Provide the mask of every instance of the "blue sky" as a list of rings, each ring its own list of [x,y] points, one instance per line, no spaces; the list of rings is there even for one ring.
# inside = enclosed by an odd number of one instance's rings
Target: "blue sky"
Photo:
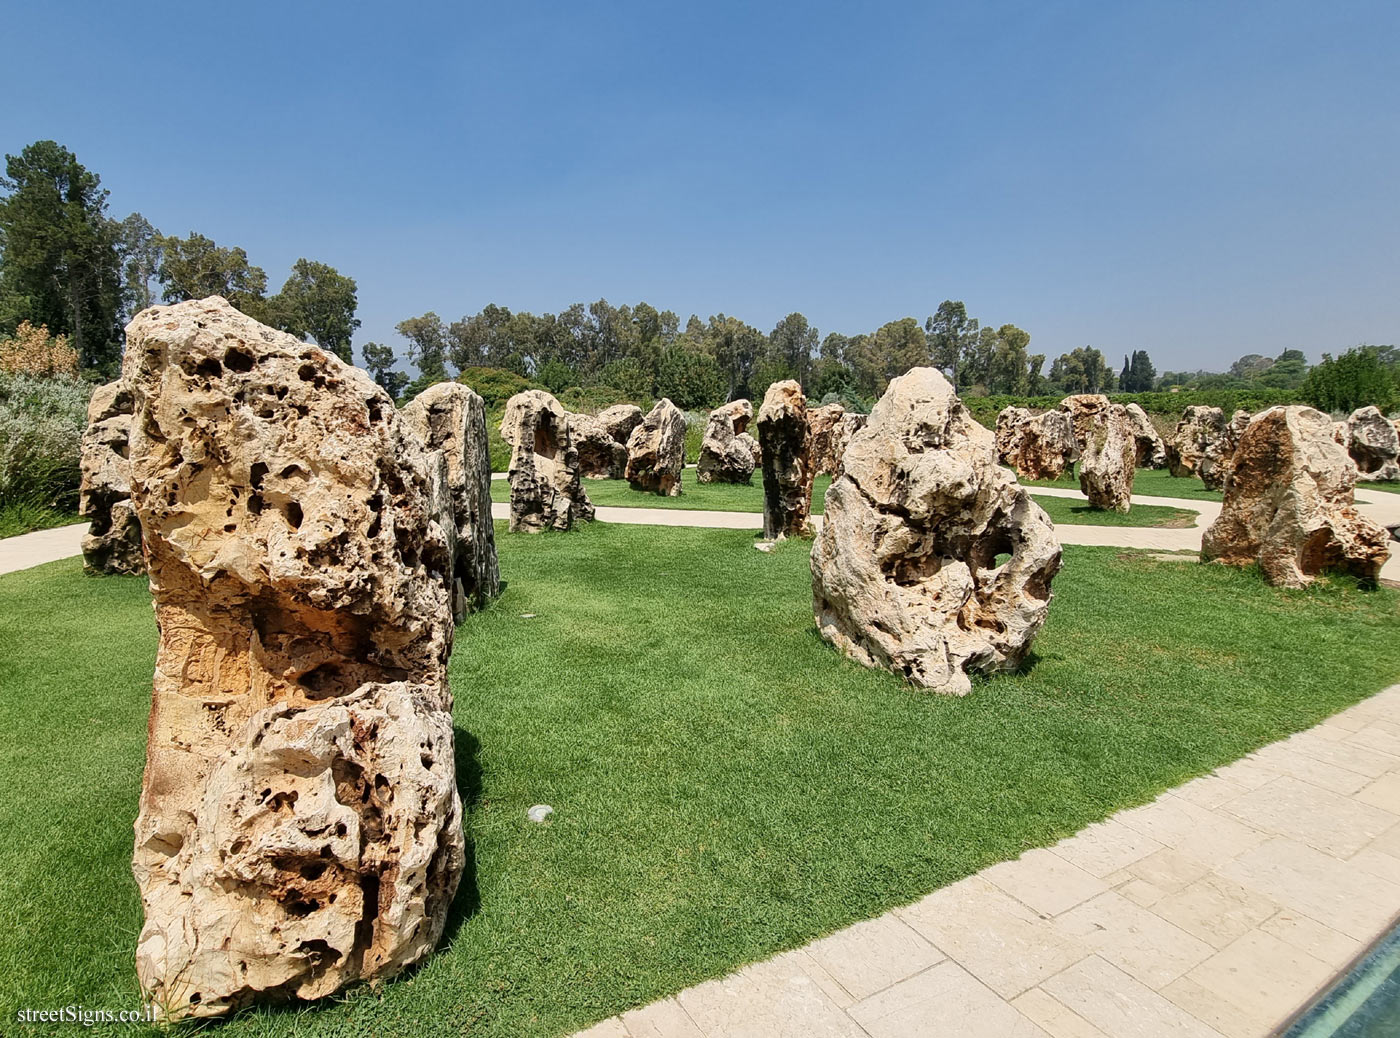
[[[1263,2],[891,4],[627,3],[393,4],[24,4],[9,2],[1,77],[0,150],[12,154],[34,139],[56,138],[102,176],[116,217],[137,209],[166,233],[198,232],[245,248],[277,288],[299,255],[329,262],[358,280],[363,339],[401,343],[392,325],[431,308],[450,320],[491,302],[537,312],[604,297],[616,304],[642,299],[681,315],[732,313],[768,331],[782,314],[799,309],[822,330],[853,333],[960,298],[983,323],[1017,323],[1049,357],[1087,343],[1116,356],[1146,347],[1160,369],[1225,368],[1237,355],[1302,347],[1311,357],[1361,342],[1400,342],[1400,4]]]

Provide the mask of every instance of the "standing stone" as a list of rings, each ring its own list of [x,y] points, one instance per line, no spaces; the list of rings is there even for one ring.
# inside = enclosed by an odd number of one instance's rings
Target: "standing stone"
[[[1355,470],[1344,449],[1333,440],[1331,422],[1327,415],[1306,406],[1274,407],[1251,419],[1236,449],[1220,515],[1203,536],[1202,559],[1240,566],[1258,563],[1270,584],[1293,588],[1304,587],[1322,572],[1340,570],[1374,583],[1388,555],[1386,531],[1354,509]]]
[[[681,492],[681,473],[684,466],[687,422],[684,413],[667,398],[662,398],[631,433],[627,446],[628,458],[624,475],[633,489],[665,496],[679,496]]]
[[[1027,408],[1008,406],[998,413],[995,428],[995,440],[999,461],[1012,465],[1011,459],[1016,453],[1024,432],[1024,428],[1035,416],[1035,412]]]
[[[744,398],[729,403],[710,412],[701,446],[697,469],[698,483],[722,483],[749,484],[760,455],[758,442],[746,430],[753,417],[752,403]]]
[[[499,573],[491,511],[491,467],[485,408],[482,398],[469,387],[453,382],[443,382],[427,388],[402,409],[402,417],[428,448],[442,452],[446,465],[450,520],[442,524],[454,531],[452,584],[454,617],[459,623],[466,613],[483,607],[499,594]]]
[[[1166,446],[1156,428],[1145,411],[1137,403],[1130,403],[1124,406],[1133,430],[1136,445],[1136,467],[1159,469],[1166,466]]]
[[[1080,455],[1075,438],[1073,419],[1066,411],[1052,410],[1020,422],[1008,436],[1010,449],[1003,459],[1013,466],[1021,477],[1034,480],[1059,480]]]
[[[1227,423],[1221,408],[1192,405],[1187,407],[1172,436],[1167,442],[1167,465],[1172,477],[1185,478],[1197,475],[1198,466],[1213,442],[1225,434]]]
[[[123,375],[136,399],[130,446],[132,500],[144,532],[159,635],[133,870],[146,912],[135,959],[142,989],[167,1018],[220,1015],[254,1002],[320,998],[358,981],[388,977],[426,957],[441,935],[465,860],[447,670],[453,630],[446,576],[452,568],[447,536],[432,516],[433,470],[444,461],[407,430],[388,396],[363,373],[331,354],[253,321],[217,297],[146,309],[129,324]]]
[[[1236,410],[1220,435],[1216,437],[1208,444],[1197,465],[1197,473],[1206,487],[1212,490],[1223,490],[1231,473],[1233,456],[1241,437],[1251,418],[1251,414],[1243,410]]]
[[[1093,508],[1126,513],[1130,510],[1137,448],[1132,422],[1125,408],[1112,403],[1103,394],[1080,394],[1067,397],[1061,402],[1060,409],[1070,416],[1080,457],[1078,472],[1081,489]]]
[[[832,403],[808,411],[808,420],[810,428],[813,475],[834,475],[839,467],[844,445],[841,441],[845,408],[839,403]]]
[[[811,431],[807,416],[806,400],[799,383],[793,380],[772,383],[767,391],[757,419],[764,488],[764,538],[770,542],[781,537],[805,536],[810,533],[809,518],[814,473],[811,452]]]
[[[502,437],[513,448],[507,477],[510,484],[510,531],[533,533],[544,530],[569,531],[576,522],[592,520],[594,509],[581,485],[578,456],[569,415],[555,397],[542,390],[528,390],[512,396],[507,402],[500,429]]]
[[[1400,426],[1386,419],[1380,410],[1373,405],[1355,410],[1347,421],[1347,446],[1350,457],[1354,461],[1361,481],[1400,481]]]
[[[146,569],[142,549],[140,524],[130,500],[129,439],[134,401],[130,386],[118,381],[95,388],[88,405],[87,426],[82,439],[80,466],[81,477],[79,513],[90,521],[90,528],[81,541],[85,570],[92,574],[142,574]]]
[[[846,451],[842,471],[826,494],[824,523],[811,554],[814,614],[821,635],[860,663],[902,674],[917,685],[960,696],[971,689],[969,674],[1016,670],[1046,617],[1061,554],[1050,519],[1012,475],[997,463],[994,435],[974,421],[941,373],[931,368],[916,368],[894,380]]]
[[[579,456],[580,476],[592,479],[620,479],[624,477],[628,457],[626,444],[631,433],[642,421],[642,411],[637,405],[623,404],[606,409],[595,416],[570,412],[569,417]]]

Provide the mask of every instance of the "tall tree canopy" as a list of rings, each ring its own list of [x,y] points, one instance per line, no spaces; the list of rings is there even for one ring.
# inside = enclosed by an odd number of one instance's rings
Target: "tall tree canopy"
[[[261,268],[251,265],[245,250],[240,247],[223,248],[202,234],[193,232],[186,238],[162,235],[158,238],[162,255],[158,278],[163,287],[163,297],[166,303],[221,295],[240,311],[259,320],[267,316],[264,296],[267,284],[266,274]]]
[[[0,185],[7,193],[0,201],[0,332],[14,331],[22,320],[47,327],[52,335],[67,335],[85,367],[112,366],[120,356],[122,287],[117,226],[106,216],[108,192],[102,189],[98,175],[87,170],[71,151],[47,139],[27,146],[18,156],[6,155],[6,171]]]
[[[357,305],[357,287],[355,281],[326,264],[301,258],[293,266],[291,275],[277,295],[268,301],[268,311],[282,329],[300,337],[309,338],[323,348],[333,352],[348,363],[353,363],[352,336],[361,323],[355,316]]]

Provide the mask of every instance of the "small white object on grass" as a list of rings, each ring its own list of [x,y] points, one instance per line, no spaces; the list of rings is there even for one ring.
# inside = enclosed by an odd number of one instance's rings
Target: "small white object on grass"
[[[542,823],[549,819],[555,811],[550,805],[542,804],[538,804],[529,808],[527,812],[527,816],[530,821],[537,823]]]
[[[518,615],[522,618],[529,619],[536,618],[537,614],[533,613],[523,613]]]
[[[758,541],[753,545],[756,549],[762,552],[769,553],[775,549],[777,541]]]

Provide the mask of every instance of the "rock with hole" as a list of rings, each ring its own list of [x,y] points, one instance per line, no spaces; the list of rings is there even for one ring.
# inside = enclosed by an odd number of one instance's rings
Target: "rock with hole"
[[[325,351],[248,319],[219,297],[144,310],[128,326],[123,376],[135,394],[130,451],[132,501],[144,532],[159,638],[133,864],[145,914],[135,959],[142,990],[167,1018],[221,1015],[254,1002],[319,998],[358,981],[388,977],[427,956],[441,935],[464,863],[447,666],[453,631],[448,582],[454,561],[432,503],[441,457],[407,429],[388,396],[363,373]]]
[[[510,511],[509,528],[511,532],[569,531],[578,522],[592,520],[594,509],[581,484],[579,461],[570,415],[553,395],[541,390],[530,390],[514,395],[508,400],[500,428],[501,436],[512,448],[508,474],[510,489]]]
[[[579,456],[580,476],[590,479],[624,479],[628,456],[627,443],[632,431],[643,421],[643,413],[637,405],[623,404],[608,408],[595,415],[573,413],[569,415]]]
[[[87,422],[81,445],[79,513],[91,523],[81,542],[85,570],[92,574],[140,574],[145,572],[140,523],[130,500],[129,441],[134,400],[130,387],[119,380],[95,389],[89,401]]]
[[[1366,481],[1400,481],[1400,419],[1392,424],[1376,406],[1367,406],[1354,411],[1346,422],[1346,448],[1357,469],[1359,478]]]
[[[1173,477],[1186,478],[1198,475],[1198,468],[1214,442],[1225,435],[1228,423],[1221,408],[1196,405],[1187,406],[1171,437],[1166,441],[1168,470]]]
[[[697,481],[703,484],[712,483],[749,484],[760,457],[758,441],[746,431],[753,418],[753,407],[748,399],[740,399],[710,411],[701,445],[697,469]]]
[[[1123,513],[1130,511],[1137,452],[1137,442],[1131,418],[1123,406],[1111,403],[1103,394],[1079,394],[1064,398],[1059,409],[1070,417],[1079,458],[1078,474],[1081,488],[1092,508]]]
[[[798,382],[787,380],[771,384],[766,393],[757,420],[764,488],[764,516],[763,535],[766,540],[809,535],[811,531],[809,521],[814,470],[811,449],[811,433],[805,397]]]

